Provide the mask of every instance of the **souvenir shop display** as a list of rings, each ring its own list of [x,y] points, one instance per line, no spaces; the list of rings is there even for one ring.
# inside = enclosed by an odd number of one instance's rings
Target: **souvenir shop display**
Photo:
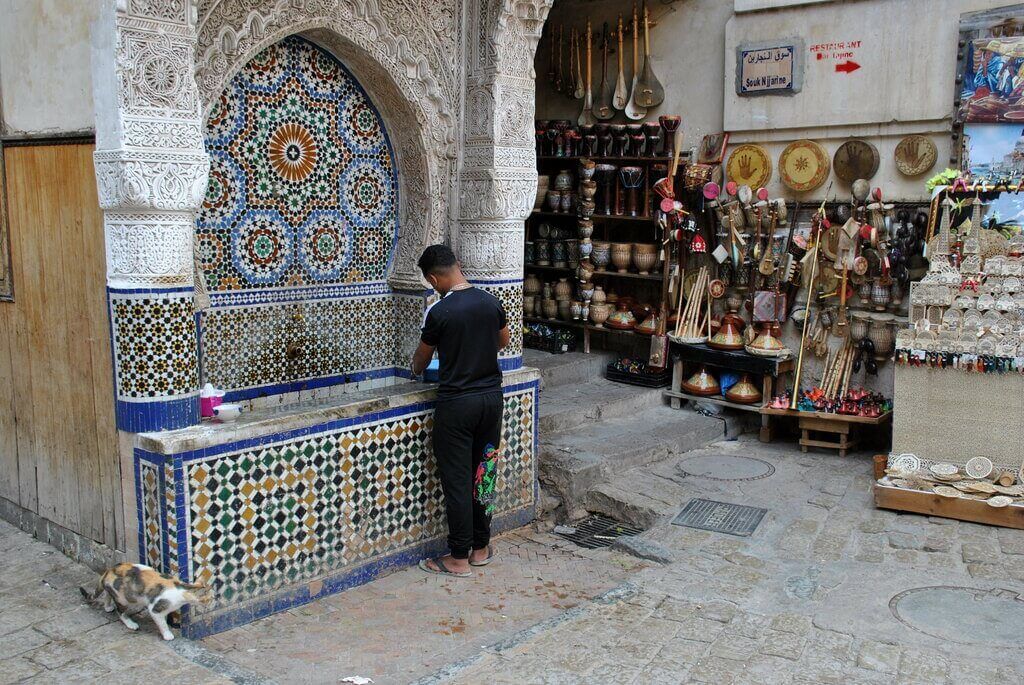
[[[662,205],[663,196],[673,197],[682,153],[682,116],[666,114],[642,122],[647,108],[659,105],[665,94],[653,70],[649,41],[652,24],[646,4],[634,8],[631,17],[618,17],[616,23],[588,19],[583,27],[551,27],[548,77],[556,91],[582,102],[579,119],[537,120],[536,147],[539,179],[537,201],[528,222],[524,253],[524,322],[563,327],[582,334],[585,352],[590,350],[591,334],[635,336],[636,345],[667,348],[668,283],[678,245],[668,238],[672,225],[667,213],[688,215],[681,202]],[[667,367],[665,351],[650,354],[655,369]],[[627,45],[632,50],[631,78],[627,78]],[[562,58],[564,36],[568,36],[568,62]],[[627,118],[626,124],[610,121],[621,111]]]

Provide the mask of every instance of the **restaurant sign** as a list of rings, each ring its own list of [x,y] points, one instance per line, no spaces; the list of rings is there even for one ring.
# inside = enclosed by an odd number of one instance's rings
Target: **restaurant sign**
[[[738,95],[745,96],[797,93],[802,85],[803,51],[802,45],[796,39],[769,43],[743,44],[737,47],[736,82],[736,91]]]

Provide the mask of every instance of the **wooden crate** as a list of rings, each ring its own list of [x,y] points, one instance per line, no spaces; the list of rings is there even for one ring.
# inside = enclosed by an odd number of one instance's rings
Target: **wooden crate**
[[[876,483],[873,489],[875,506],[881,508],[980,523],[990,525],[1020,529],[1024,529],[1024,507],[1019,506],[993,507],[980,500],[944,497],[933,493],[903,489]]]

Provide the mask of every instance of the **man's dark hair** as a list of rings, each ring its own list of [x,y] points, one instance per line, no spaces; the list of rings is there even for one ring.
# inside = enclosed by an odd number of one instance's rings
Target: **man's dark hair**
[[[457,264],[457,260],[453,252],[448,246],[441,244],[436,244],[427,247],[421,256],[418,261],[418,266],[425,275],[440,274],[447,272]]]

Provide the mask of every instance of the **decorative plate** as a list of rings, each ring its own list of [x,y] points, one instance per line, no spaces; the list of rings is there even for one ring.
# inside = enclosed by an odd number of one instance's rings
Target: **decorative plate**
[[[954,483],[962,480],[963,476],[958,473],[954,473],[949,475],[940,475],[936,474],[934,479],[944,482],[950,483]]]
[[[984,478],[990,475],[993,469],[993,464],[991,460],[986,457],[978,456],[967,461],[964,468],[966,474],[971,477],[979,479]]]
[[[772,162],[761,146],[752,144],[742,144],[735,148],[730,155],[726,167],[726,173],[729,179],[739,185],[747,185],[753,187],[760,187],[766,185],[772,176]]]
[[[986,494],[991,495],[997,492],[993,484],[983,481],[979,481],[975,482],[970,482],[964,483],[960,489],[967,492]]]
[[[832,162],[836,176],[847,183],[851,183],[858,179],[871,179],[878,171],[880,159],[877,148],[871,143],[861,140],[850,140],[841,144],[834,154]]]
[[[816,189],[822,185],[828,176],[831,166],[829,159],[823,147],[814,141],[803,139],[789,144],[783,151],[779,160],[780,177],[785,185],[795,191],[808,191]]]
[[[718,299],[724,296],[726,291],[726,285],[721,279],[715,279],[710,282],[708,287],[712,298]]]
[[[955,488],[950,486],[941,485],[933,487],[933,491],[938,495],[949,498],[960,498],[962,495],[960,491]]]
[[[925,135],[911,135],[902,139],[895,148],[894,156],[897,168],[900,173],[907,176],[916,176],[930,170],[937,160],[937,148],[933,141]]]
[[[903,453],[893,458],[891,462],[890,468],[912,473],[920,469],[920,460],[916,455],[909,453]]]
[[[996,507],[1003,507],[1007,506],[1012,503],[1013,499],[1010,497],[1003,495],[997,495],[986,500],[986,502],[989,506]]]
[[[938,476],[950,476],[958,473],[958,467],[953,464],[947,463],[938,463],[932,465],[929,470],[934,474]]]
[[[993,486],[999,494],[1012,496],[1021,496],[1024,492],[1024,488],[1018,484],[1019,485],[1005,486],[995,485]]]

